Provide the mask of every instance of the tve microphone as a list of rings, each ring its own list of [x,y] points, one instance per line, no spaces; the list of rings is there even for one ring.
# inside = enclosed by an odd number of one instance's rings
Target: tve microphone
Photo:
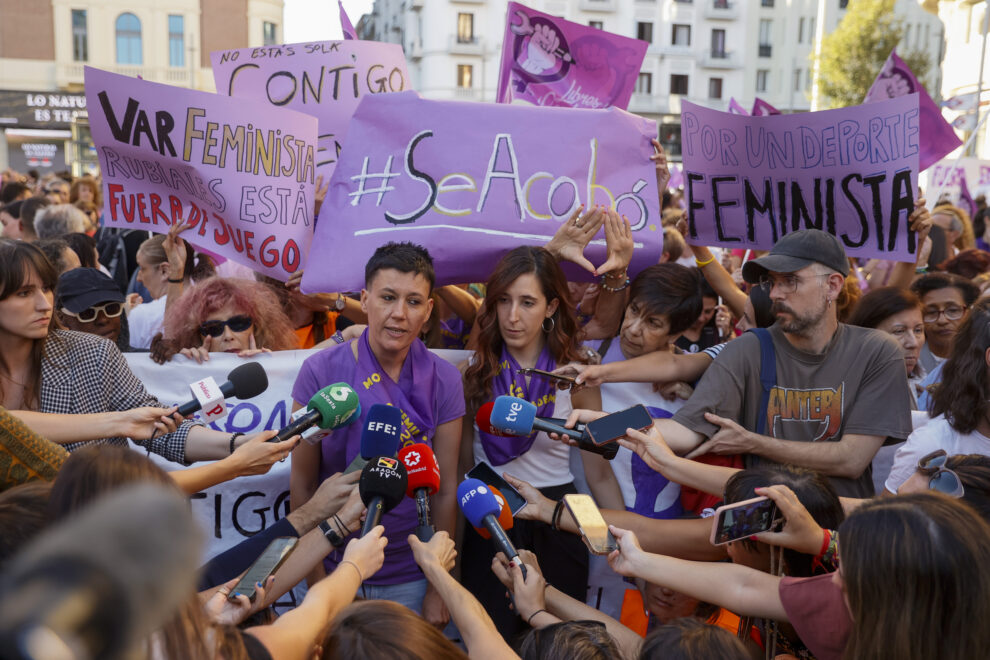
[[[419,443],[401,448],[398,456],[407,469],[408,479],[406,494],[416,501],[418,522],[415,535],[423,542],[428,542],[432,537],[435,531],[431,518],[430,505],[428,497],[438,492],[440,485],[440,475],[438,463],[433,451],[427,444]]]
[[[471,525],[477,528],[485,527],[491,535],[497,549],[503,553],[509,560],[518,562],[525,578],[526,574],[526,569],[519,558],[519,554],[506,534],[504,528],[499,524],[498,517],[502,509],[492,490],[478,479],[466,479],[458,486],[457,495],[460,508]]]
[[[283,428],[267,442],[282,442],[315,426],[325,430],[340,428],[354,422],[360,414],[360,402],[357,394],[349,384],[342,382],[325,387],[315,393],[308,403],[306,408],[295,412],[291,423]]]
[[[367,508],[367,513],[361,534],[362,538],[379,524],[382,516],[400,503],[405,495],[407,483],[407,474],[403,463],[394,457],[380,456],[372,459],[362,470],[359,481],[359,493],[363,502]]]
[[[557,425],[536,416],[537,407],[533,404],[520,398],[509,396],[499,396],[494,403],[490,419],[491,426],[509,435],[523,436],[528,435],[535,430],[567,436],[576,440],[581,440],[584,436],[583,432]]]
[[[494,427],[491,423],[491,419],[494,402],[486,402],[481,406],[476,414],[475,421],[480,431],[493,435],[501,437],[508,437],[511,435],[501,430]]]
[[[369,410],[366,417],[365,426],[361,433],[360,451],[361,457],[366,460],[379,456],[395,457],[399,448],[402,425],[402,411],[397,407],[384,404],[374,404]]]
[[[242,400],[250,399],[264,392],[268,386],[267,374],[259,362],[250,362],[239,366],[229,372],[227,382],[219,386],[219,390],[223,397],[235,397]],[[203,403],[198,397],[180,406],[177,411],[181,416],[186,417],[202,409]],[[211,378],[196,382],[190,386],[195,392],[204,388],[209,389],[208,382],[216,383]],[[222,398],[219,404],[223,404]]]
[[[501,507],[498,517],[498,522],[504,530],[508,530],[513,527],[514,521],[511,510],[505,498],[499,489],[489,484],[488,487],[492,492]],[[491,535],[486,528],[476,528],[475,529],[481,537],[487,539],[491,538]]]

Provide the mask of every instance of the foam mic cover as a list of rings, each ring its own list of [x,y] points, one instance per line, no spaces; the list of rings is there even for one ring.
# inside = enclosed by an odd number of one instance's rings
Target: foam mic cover
[[[481,406],[476,414],[475,419],[476,424],[479,430],[486,433],[500,437],[509,437],[512,435],[492,426],[491,421],[492,412],[494,404],[493,402],[486,402]]]
[[[360,443],[360,455],[366,460],[379,456],[395,457],[399,448],[402,425],[402,411],[397,407],[384,404],[374,404],[368,412]]]
[[[497,518],[499,525],[505,530],[512,529],[514,521],[511,510],[505,498],[502,494],[500,490],[491,485],[488,486],[502,507]],[[483,538],[487,539],[491,538],[491,534],[484,527],[474,528],[479,534]]]
[[[395,458],[387,456],[378,456],[371,459],[363,468],[359,480],[359,494],[368,511],[361,535],[365,535],[379,523],[383,514],[395,508],[405,496],[408,477],[403,463]]]
[[[440,483],[440,473],[438,463],[433,451],[427,444],[418,443],[402,448],[399,452],[398,457],[406,468],[408,479],[406,494],[410,497],[415,498],[419,489],[425,489],[427,495],[432,495],[439,491]]]
[[[227,381],[218,387],[225,398],[234,397],[243,400],[250,399],[266,391],[268,384],[267,374],[259,362],[251,362],[241,365],[229,372]],[[196,398],[179,406],[177,412],[184,417],[191,415],[201,409],[201,404]]]
[[[518,560],[518,553],[498,521],[502,507],[490,488],[479,479],[465,479],[458,487],[457,494],[459,506],[467,519],[473,527],[487,529],[497,550],[502,552],[508,560]],[[526,574],[526,566],[521,566],[524,578]]]
[[[557,425],[536,416],[537,407],[533,404],[520,398],[508,396],[500,396],[495,400],[490,420],[492,426],[509,435],[528,435],[535,430],[567,436],[576,440],[581,440],[584,436],[583,432]]]
[[[335,429],[353,423],[360,414],[360,402],[357,394],[349,384],[342,382],[324,387],[313,395],[307,405],[306,412],[278,432],[269,442],[278,442],[283,441],[314,426],[324,429]]]

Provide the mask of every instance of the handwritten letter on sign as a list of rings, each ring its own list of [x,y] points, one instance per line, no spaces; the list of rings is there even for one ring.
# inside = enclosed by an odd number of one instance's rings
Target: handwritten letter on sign
[[[912,213],[918,175],[919,129],[918,98],[915,94],[873,104],[813,113],[745,118],[684,102],[682,114],[682,142],[690,243],[735,248],[770,249],[781,236],[800,229],[819,228],[840,237],[848,254],[913,262],[917,248],[915,234],[908,229],[908,217]]]
[[[109,226],[165,233],[175,221],[194,224],[184,235],[191,243],[283,281],[300,268],[313,236],[316,120],[301,113],[242,102],[208,93],[158,84],[86,67],[85,84],[92,136],[98,152],[104,187],[104,222]]]
[[[485,281],[504,252],[521,245],[544,245],[579,204],[612,206],[629,219],[637,247],[630,270],[637,271],[658,261],[662,243],[658,198],[650,138],[656,135],[655,123],[617,109],[585,110],[423,100],[414,92],[364,97],[356,112],[321,215],[302,285],[304,290],[361,290],[365,263],[377,248],[388,241],[410,241],[426,246],[435,260],[439,283]],[[602,231],[584,254],[596,266],[605,262],[605,237]],[[586,271],[569,271],[574,278]]]

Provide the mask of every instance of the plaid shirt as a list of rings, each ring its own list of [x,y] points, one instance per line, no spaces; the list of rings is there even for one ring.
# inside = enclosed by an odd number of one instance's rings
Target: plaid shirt
[[[52,330],[45,343],[41,374],[41,399],[40,412],[66,414],[103,413],[113,411],[124,411],[143,406],[165,407],[155,397],[148,393],[143,384],[132,372],[115,344],[97,335],[63,330]],[[185,448],[189,431],[194,424],[186,420],[174,433],[157,437],[152,440],[133,440],[139,444],[171,461],[185,464]],[[128,446],[124,437],[101,438],[94,442]],[[91,442],[77,442],[63,445],[70,452]]]

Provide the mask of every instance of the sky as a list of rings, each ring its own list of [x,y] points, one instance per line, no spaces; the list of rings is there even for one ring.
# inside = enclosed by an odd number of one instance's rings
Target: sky
[[[342,39],[337,0],[284,0],[284,28],[283,35],[285,43],[296,43],[309,41],[332,40]],[[343,0],[343,4],[352,24],[356,26],[361,16],[372,11],[373,0]]]

